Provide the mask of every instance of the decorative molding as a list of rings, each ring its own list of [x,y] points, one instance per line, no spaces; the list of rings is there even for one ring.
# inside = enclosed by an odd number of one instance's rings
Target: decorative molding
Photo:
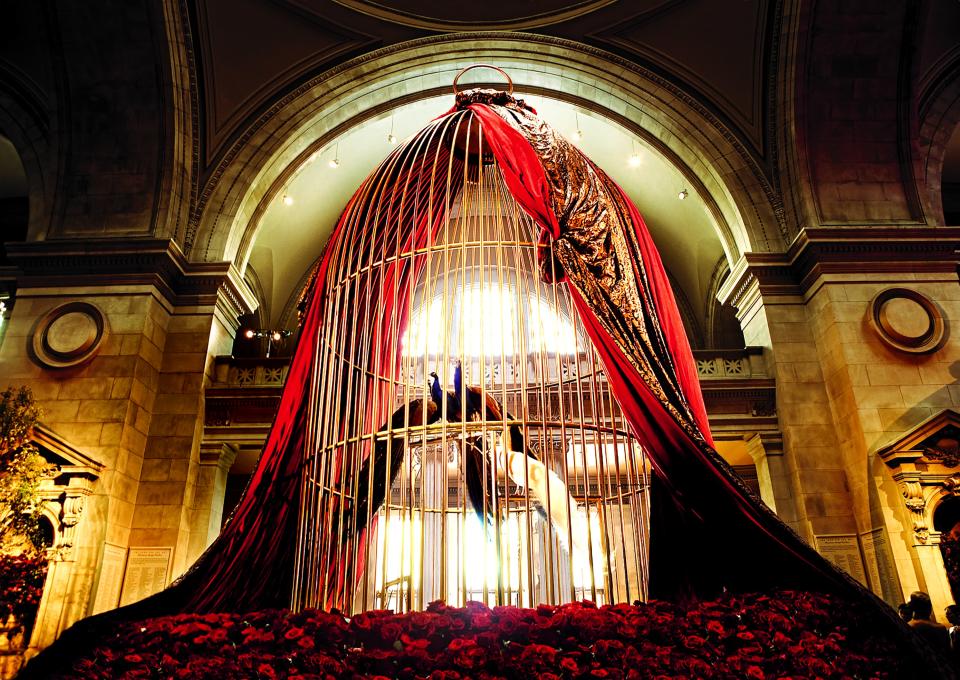
[[[36,444],[42,456],[50,463],[56,465],[56,472],[42,480],[39,491],[44,510],[54,529],[54,543],[47,551],[48,559],[59,562],[71,562],[75,560],[74,547],[77,541],[77,532],[86,504],[87,498],[91,495],[104,465],[78,450],[57,434],[43,425],[37,425],[32,432],[31,441]]]
[[[908,288],[896,287],[884,290],[877,294],[868,306],[868,318],[871,326],[883,342],[895,350],[912,354],[927,354],[935,352],[942,347],[948,336],[946,323],[940,310],[934,302],[925,295]],[[898,300],[911,302],[919,308],[918,313],[925,315],[924,327],[922,331],[918,332],[898,326],[897,319],[892,316],[888,305]]]
[[[801,296],[814,287],[823,276],[832,274],[915,273],[955,273],[957,269],[957,244],[960,239],[960,227],[840,227],[803,230],[784,253],[745,253],[734,266],[730,275],[721,287],[718,296],[723,304],[729,303],[740,309],[750,298],[752,289],[763,296]]]
[[[73,301],[56,307],[38,320],[33,329],[30,346],[32,358],[43,367],[49,369],[60,369],[78,366],[92,360],[99,350],[107,334],[106,320],[102,312],[95,305],[81,301]]]
[[[17,288],[38,287],[69,288],[80,286],[152,285],[172,306],[225,306],[234,317],[251,312],[256,306],[256,298],[233,265],[227,262],[203,263],[189,263],[174,241],[167,239],[134,239],[104,238],[100,239],[68,239],[6,244],[8,259],[17,266]]]
[[[945,409],[921,423],[909,432],[877,450],[877,454],[889,468],[901,468],[906,465],[926,462],[935,465],[946,467],[956,467],[960,462],[960,456],[955,452],[960,441],[960,413],[950,409]]]
[[[351,70],[366,67],[385,58],[422,49],[445,47],[456,49],[458,43],[466,43],[474,50],[479,37],[494,46],[499,40],[517,46],[515,56],[522,57],[521,47],[531,50],[554,47],[602,61],[609,71],[629,74],[634,82],[644,81],[665,92],[665,100],[679,103],[704,120],[707,125],[729,145],[738,162],[742,162],[758,190],[773,210],[779,237],[787,233],[780,197],[769,178],[767,170],[745,136],[725,121],[702,101],[669,79],[644,66],[608,51],[563,38],[527,33],[489,31],[482,33],[470,32],[433,35],[374,50],[336,65],[285,93],[219,151],[203,184],[193,216],[186,241],[190,252],[197,248],[209,250],[213,232],[207,235],[207,243],[198,243],[196,239],[202,217],[216,189],[232,165],[255,136],[285,109],[315,89],[327,86],[336,78]],[[775,241],[767,232],[768,225],[754,205],[756,223],[768,244]],[[741,189],[748,195],[752,194],[752,189],[741,181]],[[414,96],[429,95],[427,90]],[[338,127],[348,128],[349,121]]]
[[[960,414],[950,409],[945,409],[894,441],[877,450],[877,454],[892,471],[892,476],[900,491],[904,503],[903,507],[911,521],[915,545],[937,545],[941,535],[933,530],[933,514],[938,504],[937,499],[947,496],[960,494],[960,473],[949,469],[960,465]]]
[[[523,14],[520,16],[504,16],[493,19],[484,19],[458,20],[453,17],[462,12],[461,5],[451,5],[455,10],[450,17],[432,16],[418,13],[409,7],[414,4],[408,1],[400,4],[404,8],[392,7],[387,3],[368,0],[333,0],[352,10],[378,19],[405,26],[440,32],[453,32],[467,30],[519,31],[540,28],[578,18],[614,3],[617,0],[586,0],[558,3],[541,2],[530,4],[515,4],[511,5],[515,10],[512,14]],[[561,6],[531,14],[523,13],[524,8],[541,6],[557,3]]]

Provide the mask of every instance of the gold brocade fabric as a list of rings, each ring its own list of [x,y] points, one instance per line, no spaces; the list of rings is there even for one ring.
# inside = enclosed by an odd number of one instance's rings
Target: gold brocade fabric
[[[696,423],[690,406],[678,382],[671,354],[661,326],[629,212],[617,187],[582,154],[545,123],[521,105],[509,103],[489,106],[528,140],[540,158],[551,190],[554,211],[562,231],[553,242],[553,263],[549,259],[541,264],[547,270],[559,266],[596,314],[605,329],[617,343],[652,392],[694,440],[705,444],[705,440]],[[545,278],[555,279],[554,272],[544,271]]]

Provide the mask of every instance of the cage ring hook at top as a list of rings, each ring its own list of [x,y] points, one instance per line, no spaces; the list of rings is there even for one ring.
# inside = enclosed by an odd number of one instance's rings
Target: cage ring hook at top
[[[506,71],[496,66],[482,63],[478,63],[466,67],[458,72],[453,81],[452,87],[455,95],[460,94],[460,90],[457,89],[457,84],[460,78],[466,73],[471,70],[482,68],[487,68],[497,71],[507,79],[508,89],[507,94],[512,96],[514,91],[514,87],[512,79]]]

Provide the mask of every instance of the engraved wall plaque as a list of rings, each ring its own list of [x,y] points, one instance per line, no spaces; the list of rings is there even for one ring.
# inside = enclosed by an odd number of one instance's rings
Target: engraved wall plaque
[[[817,550],[828,560],[845,571],[862,584],[869,585],[862,555],[856,534],[840,534],[838,535],[824,535],[816,536],[816,542]]]
[[[125,564],[128,549],[105,542],[104,547],[100,573],[96,594],[92,608],[92,615],[116,608],[119,604]]]
[[[123,583],[120,605],[123,606],[138,601],[163,589],[167,584],[168,576],[173,549],[169,547],[152,548],[141,548],[130,548]]]
[[[903,601],[903,597],[891,548],[884,528],[878,528],[861,535],[864,556],[870,579],[871,589],[889,604],[895,606]]]

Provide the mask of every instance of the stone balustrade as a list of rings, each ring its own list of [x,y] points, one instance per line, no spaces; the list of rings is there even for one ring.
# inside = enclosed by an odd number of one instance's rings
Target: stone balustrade
[[[751,346],[740,349],[705,349],[693,351],[698,375],[701,380],[728,379],[741,379],[768,378],[761,347]]]

